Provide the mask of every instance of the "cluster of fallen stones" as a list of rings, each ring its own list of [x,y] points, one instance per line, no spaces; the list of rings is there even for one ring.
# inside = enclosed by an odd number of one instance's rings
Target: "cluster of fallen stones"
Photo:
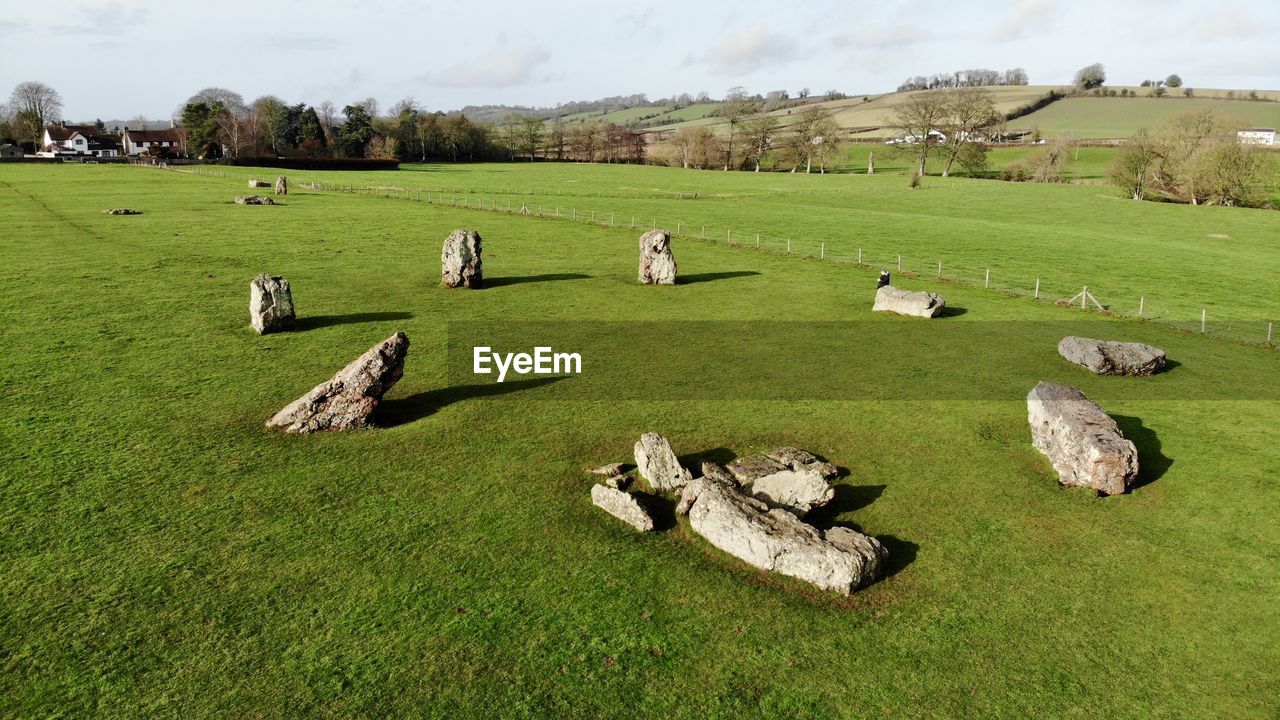
[[[829,504],[835,495],[830,482],[837,474],[835,466],[802,449],[787,447],[734,460],[725,466],[703,461],[698,478],[680,464],[667,438],[654,432],[644,434],[633,448],[638,473],[657,494],[679,494],[676,514],[688,516],[690,527],[714,546],[758,568],[807,581],[823,589],[848,594],[875,581],[885,572],[888,551],[874,538],[841,526],[822,530],[802,520],[813,509]],[[590,490],[593,503],[639,531],[651,531],[656,526],[651,515],[627,488],[630,483],[619,462],[591,470],[607,478]]]
[[[143,212],[128,208],[114,208],[102,211],[102,214],[111,215],[139,215]]]
[[[239,205],[275,205],[273,198],[254,195],[250,196],[237,196],[234,200],[235,203]]]

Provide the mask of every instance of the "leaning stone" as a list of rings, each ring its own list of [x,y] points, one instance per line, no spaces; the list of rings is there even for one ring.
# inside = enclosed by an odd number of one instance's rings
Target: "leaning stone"
[[[647,480],[656,492],[667,492],[683,488],[691,479],[691,473],[681,466],[668,440],[658,433],[651,432],[643,434],[634,446],[634,454],[639,474]]]
[[[606,476],[616,476],[622,474],[623,463],[613,463],[589,469],[588,472],[592,474]]]
[[[873,311],[887,311],[899,314],[930,318],[936,317],[945,307],[945,302],[942,297],[932,293],[924,292],[912,292],[899,289],[889,285],[877,289]]]
[[[685,488],[680,504],[687,512],[691,528],[713,545],[755,567],[807,581],[823,589],[833,590],[846,595],[878,579],[885,567],[887,553],[877,540],[845,528],[834,528],[825,533],[803,522],[792,514],[782,509],[769,509],[765,503],[744,495],[730,484],[701,477]]]
[[[653,530],[654,524],[652,519],[631,494],[619,489],[612,488],[599,484],[592,486],[591,495],[593,504],[602,509],[636,529],[643,532]]]
[[[676,283],[677,273],[677,265],[670,246],[670,236],[667,231],[654,229],[642,235],[639,241],[639,281],[644,284],[661,284],[672,285]]]
[[[768,457],[764,454],[757,454],[735,459],[726,465],[727,469],[740,484],[748,484],[759,478],[788,469],[784,465]]]
[[[1148,376],[1156,374],[1165,366],[1166,351],[1143,343],[1108,341],[1072,336],[1067,336],[1058,344],[1058,351],[1062,357],[1099,375]]]
[[[1092,488],[1104,496],[1125,493],[1137,477],[1139,469],[1137,451],[1132,442],[1124,438],[1116,423],[1100,406],[1088,400],[1082,391],[1077,388],[1041,381],[1028,393],[1028,419],[1031,429],[1034,447],[1046,455],[1059,475],[1060,484]]]
[[[275,182],[274,189],[274,195],[287,195],[288,189],[288,182],[286,176],[278,176]]]
[[[812,470],[819,473],[824,479],[832,480],[839,474],[836,466],[807,451],[792,447],[783,447],[765,453],[765,456],[794,471],[807,470]]]
[[[239,196],[235,198],[235,204],[246,205],[274,205],[274,201],[270,197],[252,196]]]
[[[444,286],[452,288],[460,287],[478,288],[483,286],[482,263],[482,238],[477,232],[464,229],[456,229],[446,239],[443,246],[441,259],[442,267],[442,282]]]
[[[249,308],[251,325],[256,332],[263,334],[285,330],[292,326],[296,318],[289,282],[284,278],[263,273],[251,280],[251,287]]]
[[[814,470],[785,470],[757,479],[743,489],[754,497],[764,501],[773,507],[780,507],[802,517],[813,508],[827,505],[834,497],[834,490],[820,473]]]
[[[115,208],[102,211],[102,214],[113,215],[139,215],[143,212],[132,209],[126,208]]]
[[[267,427],[280,428],[292,433],[306,433],[373,426],[376,411],[383,396],[402,377],[404,360],[410,341],[404,333],[398,332],[389,338],[370,349],[335,375],[283,409],[266,422]]]

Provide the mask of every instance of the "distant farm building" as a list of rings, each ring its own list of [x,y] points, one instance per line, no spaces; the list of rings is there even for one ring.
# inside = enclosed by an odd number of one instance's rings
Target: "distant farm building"
[[[935,129],[929,131],[925,137],[925,141],[929,143],[935,143],[946,142],[947,135]],[[909,134],[903,137],[891,139],[885,143],[890,145],[899,144],[914,144],[921,140],[915,135]]]
[[[1269,146],[1276,145],[1276,140],[1277,130],[1274,128],[1251,128],[1238,131],[1238,140],[1241,144],[1256,145],[1265,145]]]
[[[16,145],[10,144],[0,145],[0,159],[19,159],[23,158],[25,154],[22,148]]]
[[[166,156],[179,153],[180,138],[178,132],[173,129],[151,130],[132,130],[125,128],[123,135],[124,155],[129,156],[137,156],[145,154],[157,156]]]

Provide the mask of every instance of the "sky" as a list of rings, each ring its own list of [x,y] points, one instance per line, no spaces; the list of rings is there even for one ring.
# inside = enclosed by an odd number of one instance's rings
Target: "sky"
[[[349,0],[221,0],[215,4],[175,0],[65,0],[54,5],[9,2],[0,16],[0,102],[19,81],[38,80],[60,91],[67,120],[169,118],[190,95],[207,86],[226,86],[250,100],[271,93],[291,103],[333,101],[338,107],[373,95],[384,108],[408,96],[432,111],[484,104],[551,106],[563,102],[645,92],[651,99],[707,90],[714,98],[739,85],[754,94],[780,89],[865,94],[892,90],[907,77],[970,68],[1026,68],[1032,84],[1066,84],[1078,68],[1097,61],[1105,64],[1109,84],[1130,84],[1178,72],[1189,87],[1280,90],[1280,3],[1274,0],[1195,2],[1180,0],[1003,0],[978,4],[931,0],[818,2],[657,0],[620,4],[590,0],[370,3],[364,9]]]

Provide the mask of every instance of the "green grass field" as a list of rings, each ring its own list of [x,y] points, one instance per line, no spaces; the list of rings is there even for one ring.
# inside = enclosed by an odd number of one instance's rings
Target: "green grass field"
[[[248,169],[216,177],[126,167],[0,165],[0,318],[3,328],[0,476],[4,478],[0,714],[7,717],[251,717],[774,718],[943,717],[1274,718],[1280,707],[1280,551],[1276,383],[1280,353],[919,277],[896,284],[940,290],[955,310],[935,327],[991,335],[987,342],[933,352],[918,320],[870,315],[874,270],[680,238],[673,241],[684,283],[667,288],[636,285],[636,231],[358,194],[296,190],[277,207],[236,207]],[[536,189],[531,197],[718,222],[742,221],[890,253],[903,246],[1088,279],[1183,298],[1207,297],[1252,318],[1276,311],[1276,213],[1129,203],[1091,187],[1042,187],[953,179],[911,193],[899,177],[749,175],[648,168],[535,165],[420,166],[382,175],[290,173],[290,179],[484,190]],[[641,537],[590,505],[584,466],[628,459],[636,437],[661,430],[689,460],[792,444],[819,452],[844,469],[831,521],[855,524],[890,547],[891,576],[847,599],[753,570],[705,544],[683,524]],[[576,382],[451,383],[446,368],[450,321],[530,320],[779,322],[804,333],[800,343],[850,360],[818,366],[838,386],[895,378],[869,398],[813,393],[777,401],[752,371],[769,368],[769,345],[673,346],[639,328],[596,366],[605,374],[652,363],[689,387],[711,359],[723,397],[581,397]],[[1142,487],[1107,500],[1059,488],[1046,461],[1030,447],[1023,396],[1032,377],[1078,384],[1116,416],[1142,454]],[[288,437],[261,427],[271,414],[398,329],[412,338],[404,377],[386,397],[382,430]],[[1160,344],[1177,363],[1168,373],[1135,383],[1091,376],[1055,356],[1052,333],[1085,317],[1120,337]],[[296,332],[258,337],[246,326],[247,283],[263,270],[289,277],[301,318]],[[440,241],[456,226],[484,233],[487,290],[447,291],[438,286]],[[849,338],[915,332],[925,344],[907,358]],[[932,388],[974,386],[988,393],[973,399],[926,400]],[[107,217],[103,208],[140,208],[141,217]]]
[[[940,261],[946,277],[984,285],[989,267],[992,287],[1031,295],[1039,277],[1044,298],[1068,299],[1086,286],[1117,313],[1136,314],[1141,301],[1146,316],[1198,326],[1202,308],[1213,330],[1256,341],[1265,337],[1266,322],[1280,318],[1280,299],[1270,290],[1280,269],[1279,216],[1274,211],[1165,205],[1130,201],[1110,187],[1094,185],[1037,186],[955,178],[926,180],[923,190],[909,191],[906,178],[892,171],[892,155],[879,155],[891,163],[874,177],[830,177],[785,173],[731,173],[617,165],[544,164],[410,165],[398,173],[300,173],[295,179],[407,189],[414,199],[419,188],[436,203],[520,209],[568,218],[622,226],[665,226],[684,235],[702,236],[754,246],[757,233],[764,249],[784,252],[790,239],[792,254],[855,261],[860,248],[865,263],[896,268],[899,253],[905,270],[935,275]],[[223,182],[238,191],[241,179],[266,174],[249,168],[222,168]]]

